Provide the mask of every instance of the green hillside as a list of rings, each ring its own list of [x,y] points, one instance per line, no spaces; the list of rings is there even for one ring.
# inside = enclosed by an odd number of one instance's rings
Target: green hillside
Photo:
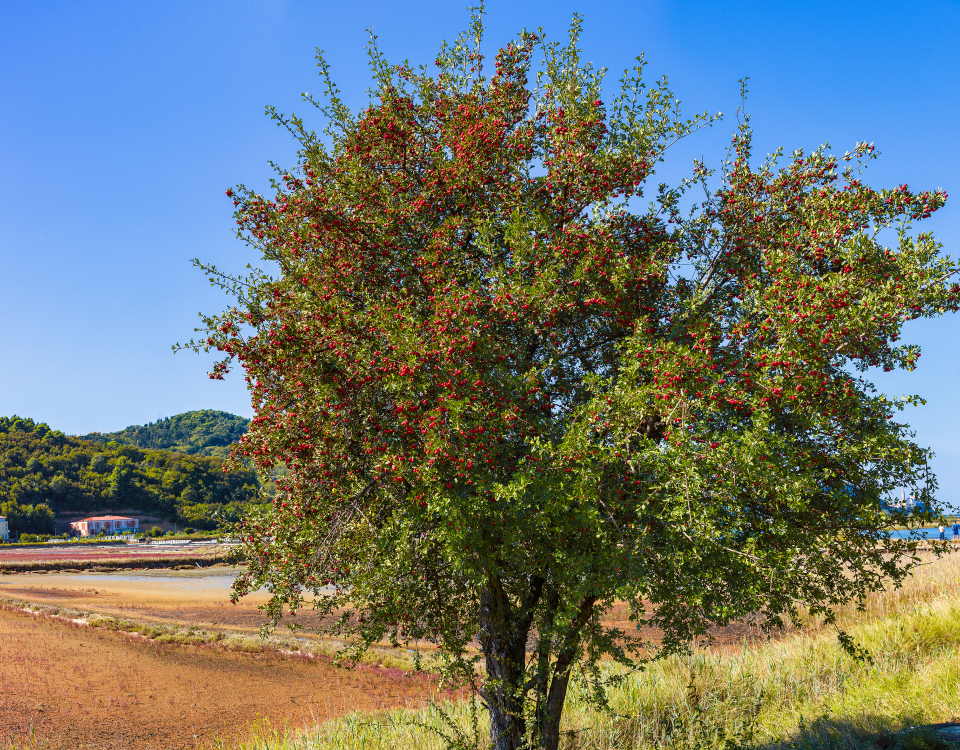
[[[105,443],[111,441],[151,449],[165,449],[194,455],[225,456],[229,445],[238,440],[246,431],[249,420],[226,412],[213,410],[196,410],[169,417],[144,425],[134,425],[113,433],[90,433],[79,438]]]
[[[68,436],[44,424],[16,416],[0,418],[0,506],[11,519],[28,518],[32,527],[41,515],[28,506],[47,505],[57,514],[117,511],[140,512],[198,528],[215,528],[219,523],[236,519],[250,503],[256,500],[260,488],[256,476],[252,471],[223,472],[223,458],[87,440]],[[41,531],[35,528],[12,528],[11,531]]]

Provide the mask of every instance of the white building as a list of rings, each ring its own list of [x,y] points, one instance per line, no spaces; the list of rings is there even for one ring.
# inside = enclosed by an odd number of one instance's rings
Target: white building
[[[9,529],[6,517],[0,516],[0,541],[9,541]]]
[[[105,534],[112,534],[135,533],[139,530],[139,522],[137,518],[121,516],[96,516],[86,518],[70,523],[71,530],[83,537]]]

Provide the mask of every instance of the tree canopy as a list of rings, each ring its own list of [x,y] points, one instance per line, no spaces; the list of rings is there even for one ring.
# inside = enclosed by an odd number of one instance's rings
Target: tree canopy
[[[28,504],[21,504],[12,500],[0,501],[0,516],[7,518],[9,531],[17,535],[22,533],[51,534],[54,530],[54,515],[52,510],[46,503]]]
[[[433,68],[389,64],[371,44],[372,99],[361,112],[349,111],[320,58],[327,128],[318,135],[299,117],[272,113],[300,144],[295,166],[279,172],[269,194],[232,188],[239,233],[261,257],[265,268],[237,278],[199,263],[237,299],[224,313],[204,317],[209,336],[195,345],[226,353],[210,377],[221,378],[235,360],[244,369],[256,415],[234,453],[266,471],[285,466],[271,510],[248,521],[243,536],[249,569],[237,582],[236,595],[268,584],[274,618],[315,591],[314,606],[325,612],[352,611],[331,627],[354,635],[359,649],[380,639],[433,641],[448,658],[449,673],[475,685],[490,714],[494,748],[557,748],[563,699],[576,668],[599,679],[596,662],[605,653],[627,663],[684,648],[714,625],[753,613],[774,626],[803,606],[829,616],[832,607],[901,581],[915,562],[915,541],[887,538],[895,519],[881,509],[881,500],[898,487],[933,505],[936,486],[927,457],[895,412],[904,405],[877,392],[866,375],[870,367],[913,369],[919,351],[896,343],[904,322],[958,308],[957,266],[930,235],[909,230],[945,203],[944,192],[868,187],[861,172],[876,152],[864,142],[839,157],[824,148],[756,159],[746,116],[715,169],[699,163],[676,186],[657,185],[654,173],[672,144],[714,121],[709,115],[684,116],[665,79],[647,84],[639,61],[611,96],[602,70],[581,59],[578,19],[565,45],[528,32],[502,48],[489,70],[481,52],[480,14],[468,33],[441,49]],[[638,625],[658,627],[664,636],[656,645],[604,624],[603,613],[618,600],[627,602]],[[484,669],[475,671],[473,639],[478,638]]]

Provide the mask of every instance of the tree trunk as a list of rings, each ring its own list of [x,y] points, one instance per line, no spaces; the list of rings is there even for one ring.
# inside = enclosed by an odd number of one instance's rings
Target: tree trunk
[[[508,640],[495,634],[482,639],[487,675],[487,679],[483,689],[483,697],[490,715],[490,726],[492,743],[494,750],[520,750],[524,749],[525,726],[520,682],[523,678],[522,662],[518,665],[515,655],[515,650]]]
[[[490,719],[491,746],[493,750],[525,750],[525,723],[522,715],[513,707],[504,706],[488,699],[487,703]]]
[[[542,579],[533,578],[530,583],[530,589],[517,608],[512,606],[499,581],[492,579],[481,597],[479,638],[485,661],[487,676],[481,695],[489,711],[492,746],[494,750],[526,750],[526,725],[524,715],[524,683],[526,660],[526,645],[534,609],[542,588]]]
[[[540,750],[558,750],[560,735],[560,722],[569,684],[571,664],[567,666],[563,672],[554,674],[546,701],[539,728],[540,740]]]
[[[581,602],[577,615],[566,633],[554,664],[547,693],[543,698],[543,705],[537,716],[536,735],[538,739],[537,750],[558,750],[560,737],[560,724],[572,669],[579,652],[582,630],[593,614],[596,597],[588,597]]]
[[[512,605],[498,580],[491,577],[480,601],[480,627],[479,638],[488,676],[481,690],[481,695],[489,712],[492,750],[559,750],[560,722],[572,670],[579,653],[583,629],[593,615],[597,597],[588,597],[581,601],[576,615],[564,630],[552,668],[541,662],[549,657],[551,639],[544,645],[548,652],[539,654],[537,675],[530,685],[526,684],[526,648],[535,609],[543,591],[544,581],[537,577],[530,578],[528,590],[516,606]],[[537,707],[531,728],[532,746],[528,741],[524,705],[525,695],[531,688],[537,693]],[[554,594],[550,596],[546,606],[555,611],[558,597]],[[544,679],[546,670],[550,672],[549,687]]]

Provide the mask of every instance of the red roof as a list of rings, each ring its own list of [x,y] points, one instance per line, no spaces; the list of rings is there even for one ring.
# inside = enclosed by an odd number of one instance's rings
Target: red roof
[[[93,521],[122,520],[132,521],[137,519],[132,517],[116,516],[109,515],[105,516],[97,516],[80,519],[73,523],[77,523]]]

